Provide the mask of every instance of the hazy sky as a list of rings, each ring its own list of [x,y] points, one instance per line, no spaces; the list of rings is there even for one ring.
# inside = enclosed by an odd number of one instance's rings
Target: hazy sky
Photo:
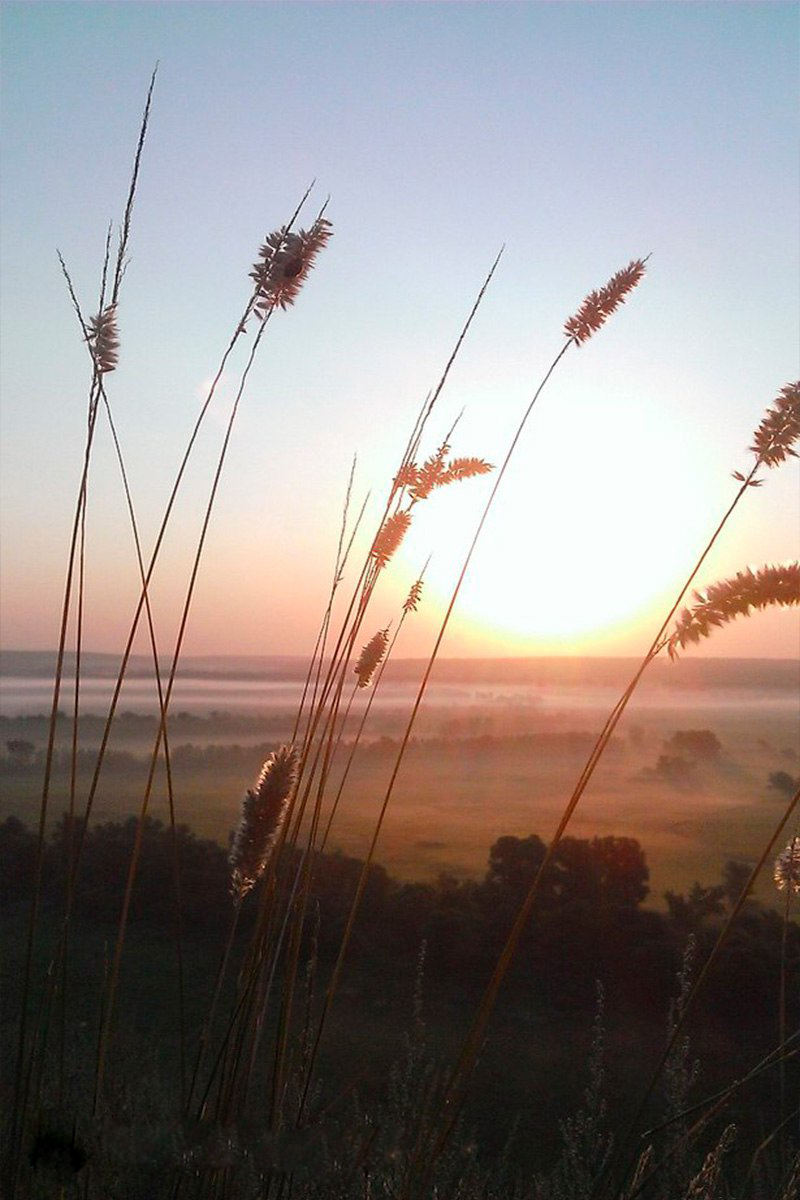
[[[634,257],[651,253],[648,275],[624,308],[585,347],[569,350],[538,405],[490,520],[445,645],[444,653],[638,653],[733,495],[732,469],[748,469],[752,432],[780,387],[798,374],[798,10],[795,4],[681,3],[6,3],[3,8],[2,385],[2,640],[7,649],[54,646],[84,434],[88,363],[54,253],[62,250],[88,316],[95,312],[106,224],[120,218],[149,74],[160,63],[120,308],[121,366],[107,379],[146,547],[150,548],[188,432],[249,292],[248,274],[264,234],[286,221],[309,181],[317,179],[304,225],[328,195],[335,234],[295,307],[272,322],[241,406],[204,558],[186,646],[189,653],[306,653],[312,644],[328,586],[350,460],[357,451],[356,501],[372,490],[363,534],[370,534],[414,416],[441,369],[500,244],[506,252],[429,428],[429,452],[463,409],[452,452],[501,462],[520,414],[563,340],[562,325],[587,293]],[[374,627],[390,621],[428,554],[433,553],[425,606],[407,625],[398,653],[425,655],[490,479],[466,482],[427,501],[375,600]],[[100,424],[87,523],[87,645],[100,651],[120,648],[137,594],[135,560],[107,426]],[[745,566],[797,557],[800,507],[797,464],[768,472],[764,487],[748,495],[701,576],[707,582]],[[181,495],[155,586],[160,638],[169,649],[216,456],[248,342],[227,373]],[[703,653],[792,655],[799,647],[795,612],[756,616],[719,634]]]

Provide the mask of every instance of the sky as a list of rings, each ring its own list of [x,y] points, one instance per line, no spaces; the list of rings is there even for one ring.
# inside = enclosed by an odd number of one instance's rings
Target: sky
[[[451,452],[501,464],[526,406],[564,341],[563,324],[589,292],[634,258],[650,255],[646,278],[595,338],[565,354],[534,407],[485,524],[442,648],[444,655],[641,654],[736,492],[731,471],[749,469],[751,435],[781,386],[797,378],[799,316],[798,7],[781,3],[11,3],[2,10],[2,70],[0,632],[5,649],[46,649],[56,644],[68,544],[83,454],[89,365],[55,254],[62,251],[86,317],[95,314],[106,229],[122,215],[149,74],[159,64],[119,309],[120,365],[106,380],[145,549],[152,547],[175,472],[206,391],[249,295],[249,272],[265,235],[288,220],[311,180],[317,181],[298,224],[308,226],[324,202],[335,233],[293,307],[270,323],[237,414],[202,559],[184,650],[189,654],[308,654],[327,599],[351,461],[357,456],[350,514],[369,496],[340,596],[347,597],[419,407],[439,379],[475,297],[501,245],[504,254],[427,426],[423,453],[433,452],[456,420]],[[372,608],[376,628],[398,620],[403,597],[429,557],[422,608],[405,622],[396,654],[427,655],[493,480],[492,475],[444,488],[418,507],[410,533],[382,579]],[[101,419],[93,452],[87,518],[85,644],[93,650],[121,650],[138,595],[136,560],[109,429]],[[152,588],[160,645],[171,647],[229,410],[252,337],[227,367],[180,491]],[[800,483],[796,461],[771,471],[744,498],[698,576],[698,585],[799,553]],[[739,620],[701,647],[709,655],[795,656],[800,644],[796,610]]]

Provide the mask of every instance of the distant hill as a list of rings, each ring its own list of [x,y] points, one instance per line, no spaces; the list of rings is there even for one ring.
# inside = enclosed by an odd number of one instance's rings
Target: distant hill
[[[299,657],[281,656],[205,656],[182,658],[179,673],[182,678],[286,680],[304,679],[307,668],[307,661]],[[22,651],[0,650],[0,677],[37,678],[52,678],[56,670],[56,651]],[[115,679],[119,673],[120,655],[85,651],[82,655],[82,673],[87,677]],[[145,655],[131,655],[126,674],[131,678],[151,678],[153,674],[152,659]],[[74,674],[75,654],[69,651],[65,656],[65,672]],[[161,660],[161,670],[168,670],[169,664]]]
[[[433,677],[439,682],[491,684],[625,686],[639,662],[631,657],[541,657],[468,659],[464,658],[442,658],[436,664]],[[688,654],[675,663],[657,659],[647,673],[649,686],[676,687],[800,690],[800,662],[790,659],[705,658]],[[198,656],[181,659],[179,674],[182,679],[286,681],[304,680],[308,661],[298,656]],[[56,652],[4,650],[0,652],[0,677],[53,678],[56,662]],[[119,668],[120,656],[86,651],[82,656],[82,673],[87,677],[115,679]],[[425,665],[421,659],[396,659],[387,664],[386,681],[399,683],[418,680]],[[133,655],[128,668],[129,678],[151,678],[153,673],[151,660],[145,655]],[[66,654],[66,673],[74,673],[75,654]]]

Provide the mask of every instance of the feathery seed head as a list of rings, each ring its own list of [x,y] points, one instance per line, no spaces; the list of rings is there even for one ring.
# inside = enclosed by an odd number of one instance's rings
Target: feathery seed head
[[[406,464],[398,473],[394,482],[394,489],[407,488],[414,501],[425,499],[437,488],[491,471],[494,466],[476,457],[467,457],[453,458],[448,463],[446,456],[451,448],[446,442],[420,466],[413,463]]]
[[[376,669],[383,659],[388,642],[388,628],[377,632],[364,647],[354,668],[354,672],[358,677],[358,688],[366,688],[369,684]]]
[[[646,259],[636,259],[617,272],[601,289],[590,292],[576,313],[565,322],[564,329],[565,335],[575,341],[579,345],[590,338],[625,300],[629,292],[633,290],[644,275]]]
[[[677,619],[674,630],[667,642],[668,653],[672,659],[677,658],[679,650],[710,635],[714,629],[723,626],[738,616],[746,616],[754,609],[761,609],[774,605],[785,607],[800,604],[800,561],[782,565],[765,566],[755,572],[750,568],[737,573],[734,577],[710,585],[705,592],[694,592],[695,604],[690,608],[685,608]]]
[[[445,458],[450,448],[447,443],[443,443],[436,452],[427,459],[420,467],[416,468],[417,478],[410,488],[411,493],[416,500],[427,498],[432,490],[441,485],[443,476],[445,472]]]
[[[412,488],[417,484],[419,477],[419,471],[416,465],[412,462],[407,462],[401,466],[393,482],[393,493],[405,488]]]
[[[376,538],[371,553],[379,568],[383,568],[389,562],[401,543],[411,523],[411,518],[408,512],[400,511],[387,518]]]
[[[410,612],[416,612],[421,598],[423,585],[423,581],[420,577],[411,587],[403,606],[403,612],[407,614]]]
[[[284,227],[268,235],[259,252],[259,259],[249,274],[257,285],[257,295],[254,308],[262,320],[273,307],[278,306],[284,309],[295,302],[303,283],[313,267],[317,256],[327,243],[333,232],[331,223],[320,216],[309,229],[291,233]]]
[[[797,452],[793,447],[800,438],[800,380],[781,387],[773,405],[766,413],[754,435],[753,443],[749,448],[757,457],[758,462],[770,467],[778,465],[788,457],[797,457]]]
[[[255,787],[247,790],[243,802],[241,819],[235,835],[229,859],[231,867],[231,890],[236,900],[240,900],[253,888],[265,869],[278,834],[284,821],[297,776],[297,753],[293,747],[284,745],[270,755],[264,764]]]
[[[98,372],[104,374],[114,370],[117,366],[119,345],[117,322],[117,304],[110,304],[89,321],[88,331],[85,339],[91,350]]]
[[[445,484],[466,479],[491,472],[494,468],[492,464],[476,457],[463,457],[451,459],[446,465],[446,470],[440,483]]]
[[[788,888],[793,893],[800,893],[800,837],[795,836],[777,857],[774,866],[774,881],[778,890],[782,891]]]

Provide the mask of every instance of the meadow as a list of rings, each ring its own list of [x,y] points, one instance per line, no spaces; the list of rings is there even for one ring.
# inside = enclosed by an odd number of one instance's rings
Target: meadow
[[[603,759],[572,828],[576,836],[621,835],[637,838],[646,849],[651,877],[650,905],[663,908],[663,893],[715,880],[727,860],[753,863],[783,796],[769,781],[773,774],[797,775],[800,758],[797,663],[789,660],[694,660],[669,664],[640,690],[621,729]],[[428,882],[444,871],[458,878],[478,878],[485,869],[489,844],[501,835],[550,834],[611,704],[611,696],[637,664],[619,659],[589,663],[554,659],[539,667],[514,660],[479,663],[443,659],[421,711],[377,858],[395,877]],[[287,691],[300,692],[301,680],[282,679],[276,699],[265,708],[252,688],[260,664],[241,659],[238,678],[204,674],[188,659],[173,721],[172,765],[178,817],[198,833],[226,846],[240,816],[242,780],[255,776],[274,743],[288,739],[295,711],[285,706]],[[346,801],[339,811],[329,847],[355,857],[363,855],[411,695],[411,680],[424,664],[398,661],[389,669],[348,780]],[[143,663],[143,675],[126,693],[110,746],[106,781],[95,801],[95,821],[117,820],[136,810],[157,718],[152,705],[154,685]],[[41,700],[30,675],[0,679],[0,699],[7,713],[24,702],[30,712],[0,716],[0,745],[21,738],[35,747],[29,766],[15,770],[6,753],[3,768],[4,811],[32,824],[35,819],[48,719],[34,711]],[[711,730],[720,744],[717,758],[692,763],[683,774],[656,769],[680,729]],[[103,725],[100,714],[87,712],[80,733],[85,756],[80,781],[86,786]],[[67,809],[69,800],[68,740],[66,728],[59,745],[66,761],[53,779],[52,820]],[[167,801],[162,779],[150,807],[151,816],[168,821]],[[780,902],[770,879],[761,879],[756,893],[763,902]],[[84,706],[96,703],[90,680],[86,679]],[[268,666],[260,690],[271,689]],[[331,780],[335,792],[342,771]]]

